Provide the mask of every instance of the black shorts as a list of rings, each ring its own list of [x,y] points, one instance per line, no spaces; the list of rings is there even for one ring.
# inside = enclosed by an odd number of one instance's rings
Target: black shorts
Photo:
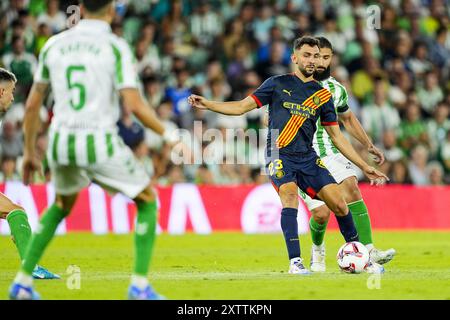
[[[279,154],[278,159],[272,159],[267,163],[266,167],[272,183],[278,192],[281,185],[291,182],[295,182],[300,189],[306,193],[312,198],[317,198],[317,193],[325,186],[329,184],[335,184],[336,182],[321,160],[313,150],[312,152],[295,155],[289,154]]]

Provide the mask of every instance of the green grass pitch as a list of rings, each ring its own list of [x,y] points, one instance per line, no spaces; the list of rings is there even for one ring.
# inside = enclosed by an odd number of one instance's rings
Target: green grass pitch
[[[304,276],[287,274],[287,256],[282,234],[256,235],[246,235],[238,233],[215,233],[211,235],[200,235],[190,234],[175,236],[163,234],[158,237],[153,259],[150,279],[156,289],[170,299],[371,299],[450,299],[450,232],[375,232],[376,245],[380,248],[395,247],[398,255],[386,266],[386,273],[379,278],[370,278],[368,274],[353,275],[341,273],[338,269],[335,257],[337,250],[343,242],[339,232],[328,232],[325,239],[327,246],[327,273]],[[55,237],[41,264],[62,276],[62,280],[41,280],[34,282],[43,299],[125,299],[133,258],[133,239],[131,235],[115,235],[97,236],[84,233]],[[0,299],[6,299],[8,288],[19,266],[18,255],[9,237],[0,237],[1,266],[0,281]],[[80,289],[70,290],[67,284],[77,285],[74,276],[67,274],[67,267],[74,264],[80,268]],[[301,240],[303,256],[308,264],[310,257],[310,235],[302,235]]]

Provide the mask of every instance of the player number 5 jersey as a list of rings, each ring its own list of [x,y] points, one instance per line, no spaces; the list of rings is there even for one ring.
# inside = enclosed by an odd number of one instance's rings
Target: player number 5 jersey
[[[109,25],[105,22],[94,20],[81,20],[78,25],[49,39],[40,54],[38,67],[34,80],[38,83],[49,83],[55,98],[54,113],[50,130],[50,156],[60,164],[71,164],[82,165],[100,162],[110,156],[117,130],[116,125],[119,118],[119,99],[118,90],[125,88],[138,88],[137,73],[133,55],[126,41],[114,35]]]

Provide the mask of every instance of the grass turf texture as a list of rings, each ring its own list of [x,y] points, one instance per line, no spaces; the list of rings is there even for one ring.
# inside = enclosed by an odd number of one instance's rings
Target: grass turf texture
[[[245,235],[238,233],[216,233],[208,236],[191,234],[176,236],[161,234],[158,238],[151,270],[151,282],[156,289],[170,299],[450,299],[450,232],[376,232],[375,239],[377,247],[384,249],[394,247],[398,255],[386,266],[386,273],[381,276],[380,289],[368,289],[367,282],[369,274],[352,275],[339,272],[335,257],[336,253],[343,240],[338,232],[328,232],[325,238],[327,246],[327,273],[304,276],[287,274],[288,262],[282,234],[264,235]],[[34,282],[43,299],[125,299],[133,258],[132,235],[116,235],[96,236],[89,234],[80,233],[55,237],[41,264],[61,275],[63,280],[41,280]],[[6,299],[8,288],[19,266],[18,255],[9,237],[0,237],[1,264],[0,283],[0,299]],[[66,272],[69,265],[77,265],[81,270],[81,288],[77,290],[68,290],[66,283],[70,276]],[[309,234],[301,236],[301,244],[305,261],[309,265],[311,240]]]

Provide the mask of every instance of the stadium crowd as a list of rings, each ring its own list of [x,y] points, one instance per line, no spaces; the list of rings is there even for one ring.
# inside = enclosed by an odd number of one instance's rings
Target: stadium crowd
[[[237,0],[217,1],[157,0],[118,0],[117,15],[112,25],[113,32],[127,40],[135,55],[143,93],[169,130],[180,128],[193,132],[193,148],[210,160],[190,165],[172,164],[169,149],[158,136],[143,128],[124,107],[118,126],[122,137],[153,174],[155,183],[166,185],[181,182],[194,182],[200,184],[231,184],[268,182],[257,163],[245,164],[221,163],[226,155],[259,154],[263,144],[256,145],[242,139],[228,139],[224,145],[198,139],[209,129],[219,129],[223,134],[228,129],[264,129],[262,122],[264,110],[256,110],[240,117],[229,117],[190,108],[186,100],[191,93],[202,94],[208,98],[221,101],[242,99],[251,93],[269,76],[291,72],[290,56],[292,40],[303,35],[323,35],[333,43],[335,54],[331,74],[347,88],[350,108],[355,113],[374,142],[385,152],[386,162],[381,168],[390,178],[392,183],[423,185],[450,184],[450,8],[445,0],[394,0],[374,1],[377,7],[369,7],[369,1],[355,0],[348,1],[290,0],[257,1]],[[0,182],[20,179],[20,161],[23,151],[22,123],[25,99],[30,89],[40,50],[48,38],[73,25],[73,11],[69,7],[76,1],[42,0],[8,0],[0,3],[0,60],[2,66],[14,72],[18,79],[14,104],[4,117],[0,137]],[[52,98],[50,94],[41,113],[43,123],[51,121]],[[47,139],[44,125],[37,147],[44,158]],[[355,141],[354,147],[369,158],[367,152]],[[194,130],[196,121],[202,121],[200,134]],[[49,179],[48,171],[46,177],[38,177],[42,183]],[[377,22],[377,8],[381,19]]]

